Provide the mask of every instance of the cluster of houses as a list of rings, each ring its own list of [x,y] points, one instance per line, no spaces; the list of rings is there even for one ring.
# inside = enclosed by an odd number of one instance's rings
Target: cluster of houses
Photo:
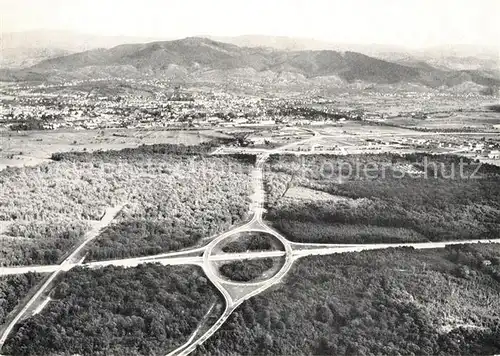
[[[265,126],[282,125],[286,126],[307,125],[326,125],[349,119],[354,115],[351,111],[326,108],[317,115],[310,115],[317,112],[307,106],[311,104],[306,99],[293,101],[272,97],[263,99],[251,96],[230,94],[223,92],[205,92],[201,91],[187,92],[180,90],[154,98],[137,95],[127,95],[111,97],[97,93],[74,90],[57,95],[53,93],[25,90],[18,93],[16,102],[6,102],[1,104],[0,119],[3,124],[14,129],[40,129],[51,130],[66,128],[85,130],[105,128],[191,128],[252,126]],[[28,122],[35,124],[22,126],[18,124]],[[355,113],[357,119],[360,113]],[[294,111],[297,106],[300,110]]]
[[[426,148],[431,149],[442,149],[443,153],[450,152],[474,154],[481,158],[500,159],[500,145],[499,143],[470,140],[472,141],[451,142],[443,140],[428,138],[395,138],[388,141],[370,139],[366,139],[368,147],[377,147],[380,145],[398,145],[402,147]]]

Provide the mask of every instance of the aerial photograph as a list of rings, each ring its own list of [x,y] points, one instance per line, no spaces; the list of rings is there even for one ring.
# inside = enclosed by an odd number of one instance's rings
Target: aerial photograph
[[[0,356],[192,356],[500,355],[500,0],[0,0]]]

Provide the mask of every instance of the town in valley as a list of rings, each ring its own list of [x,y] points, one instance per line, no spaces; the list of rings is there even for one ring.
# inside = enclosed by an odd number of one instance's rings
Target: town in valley
[[[495,0],[479,4],[466,0],[447,5],[409,0],[407,7],[392,1],[293,1],[285,7],[214,2],[209,9],[197,0],[187,1],[191,5],[108,1],[65,4],[57,1],[5,0],[0,6],[14,21],[2,15],[0,78],[0,350],[1,356],[138,355],[500,355],[500,51],[494,33]],[[276,19],[291,35],[235,35],[248,28],[268,28]],[[435,46],[407,43],[421,31]],[[33,28],[34,15],[52,22],[57,30],[41,30],[46,21]],[[295,27],[308,34],[324,22],[324,34],[293,36]],[[338,21],[327,28],[327,13],[336,10]],[[381,17],[401,28],[389,30],[376,20]],[[368,19],[371,26],[345,29]],[[218,29],[234,26],[224,37]],[[414,20],[430,19],[428,28]],[[223,17],[234,12],[236,22]],[[482,44],[454,45],[478,40]]]

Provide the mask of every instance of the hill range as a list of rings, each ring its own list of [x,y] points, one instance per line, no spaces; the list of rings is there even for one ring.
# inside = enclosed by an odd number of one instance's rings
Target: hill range
[[[54,81],[76,79],[109,78],[152,78],[167,79],[182,82],[220,82],[232,80],[264,83],[287,82],[302,84],[320,83],[335,86],[351,85],[355,83],[367,83],[385,85],[418,85],[433,88],[463,86],[467,84],[478,87],[500,86],[500,79],[494,72],[478,70],[450,70],[434,67],[424,62],[397,63],[350,51],[343,52],[332,50],[281,50],[264,47],[243,47],[199,37],[191,37],[180,40],[121,45],[108,49],[95,49],[44,60],[28,68],[0,71],[0,79],[5,81],[44,80]]]

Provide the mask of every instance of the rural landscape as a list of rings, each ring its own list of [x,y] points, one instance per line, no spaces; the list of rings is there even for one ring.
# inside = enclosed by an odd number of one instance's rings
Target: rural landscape
[[[88,35],[67,31],[23,31],[2,32],[0,75],[0,354],[4,356],[137,355],[500,355],[500,50],[491,46],[460,46],[421,50],[364,44],[352,45],[296,37],[253,35],[230,36],[198,35],[161,39],[156,36],[129,37]],[[69,16],[76,8],[58,4]],[[40,10],[33,2],[33,13]]]

